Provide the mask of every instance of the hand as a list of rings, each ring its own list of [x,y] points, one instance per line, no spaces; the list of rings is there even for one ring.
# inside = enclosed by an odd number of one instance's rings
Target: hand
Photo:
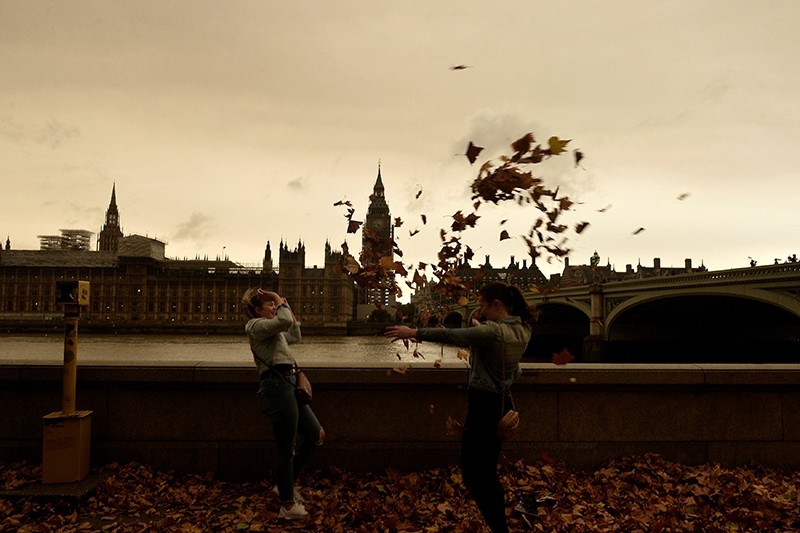
[[[273,301],[277,305],[282,304],[283,299],[280,295],[274,292],[265,290],[259,288],[257,292],[259,298],[263,301]]]
[[[407,326],[401,325],[394,326],[390,326],[386,328],[384,335],[386,337],[393,341],[395,340],[412,339],[416,337],[417,331],[415,328],[411,328]]]

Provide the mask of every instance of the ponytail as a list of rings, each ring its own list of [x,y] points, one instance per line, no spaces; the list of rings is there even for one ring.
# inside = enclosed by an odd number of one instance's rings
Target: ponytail
[[[524,324],[531,327],[535,321],[535,317],[533,311],[526,301],[522,292],[518,287],[504,282],[492,282],[485,285],[479,290],[479,294],[487,301],[499,300],[507,307],[511,315],[519,316]]]

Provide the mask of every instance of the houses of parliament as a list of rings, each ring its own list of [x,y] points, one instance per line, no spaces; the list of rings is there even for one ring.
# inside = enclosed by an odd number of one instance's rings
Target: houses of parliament
[[[347,333],[348,324],[358,321],[358,309],[394,306],[393,296],[359,289],[340,269],[343,254],[326,243],[323,267],[305,267],[305,246],[301,240],[293,247],[281,241],[276,266],[270,242],[266,244],[262,265],[254,267],[238,264],[225,258],[213,260],[178,260],[165,257],[165,242],[135,234],[123,236],[114,185],[102,228],[98,235],[96,250],[90,250],[92,232],[84,230],[62,230],[59,236],[40,236],[40,250],[14,250],[9,237],[0,253],[0,330],[16,331],[60,325],[63,312],[56,303],[55,288],[59,281],[87,281],[91,284],[89,304],[81,312],[81,326],[98,331],[241,332],[245,320],[241,310],[241,297],[247,288],[257,286],[278,292],[289,300],[307,332]],[[391,221],[379,168],[365,226],[390,238]]]
[[[90,249],[93,232],[85,230],[61,230],[61,235],[40,236],[40,250],[14,250],[9,237],[0,252],[0,331],[24,331],[60,327],[63,310],[56,302],[56,283],[64,281],[87,281],[91,284],[89,304],[81,312],[81,326],[96,331],[240,333],[245,319],[240,308],[242,295],[248,288],[256,286],[275,291],[288,298],[308,334],[348,334],[369,329],[360,327],[377,316],[382,320],[397,318],[394,294],[387,290],[359,287],[341,269],[344,254],[325,243],[323,267],[305,267],[305,246],[301,240],[293,247],[282,241],[279,245],[276,266],[270,242],[266,243],[262,264],[248,267],[225,258],[182,260],[165,257],[165,242],[137,234],[123,235],[114,184],[95,250]],[[638,266],[635,272],[629,264],[624,272],[616,272],[610,265],[601,267],[596,251],[587,266],[566,264],[563,273],[547,279],[533,262],[511,260],[506,267],[493,267],[487,254],[484,265],[461,264],[458,274],[464,280],[474,280],[473,292],[489,281],[502,280],[523,288],[554,283],[561,287],[702,270],[704,266],[692,268],[690,260],[681,268],[662,267],[656,257],[653,268]],[[364,225],[378,241],[392,242],[394,229],[379,166]],[[418,313],[440,309],[452,304],[427,286],[417,288],[411,299]],[[376,239],[362,238],[362,251],[375,246]],[[393,254],[390,246],[385,250],[369,256]]]

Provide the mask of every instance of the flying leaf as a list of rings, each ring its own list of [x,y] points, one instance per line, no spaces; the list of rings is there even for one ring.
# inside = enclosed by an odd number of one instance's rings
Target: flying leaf
[[[533,133],[527,133],[527,134],[513,142],[511,145],[515,152],[511,159],[516,160],[520,159],[523,155],[529,151],[531,146],[534,141],[534,137]]]
[[[690,193],[688,192],[684,192],[677,196],[677,198],[679,201],[683,201],[684,200],[690,196]]]
[[[580,163],[584,157],[584,155],[582,151],[577,149],[573,151],[573,152],[575,164],[575,167],[581,167]]]
[[[416,194],[415,197],[415,199],[417,199],[421,196],[422,192],[421,188]]]
[[[475,164],[474,163],[481,152],[484,148],[479,146],[474,145],[470,140],[465,156],[469,159],[470,164]]]
[[[464,70],[470,67],[467,65],[461,64],[457,64],[459,65],[454,65],[450,67],[450,70],[456,71],[460,70]]]
[[[566,146],[571,140],[562,140],[555,136],[551,136],[548,141],[549,145],[549,151],[551,155],[558,155],[564,152]]]
[[[347,232],[350,233],[357,233],[358,230],[363,223],[364,222],[358,221],[350,220],[348,224],[348,227]]]
[[[635,235],[636,235],[644,231],[646,229],[643,227],[639,227],[639,228],[633,231],[632,234]]]
[[[344,259],[343,265],[347,272],[354,274],[358,272],[361,268],[359,264],[352,255],[347,255]]]
[[[581,234],[590,224],[591,223],[585,221],[577,224],[576,223],[575,230],[576,234]]]
[[[502,241],[510,238],[509,234],[507,230],[502,230],[500,235],[500,239],[498,240]]]

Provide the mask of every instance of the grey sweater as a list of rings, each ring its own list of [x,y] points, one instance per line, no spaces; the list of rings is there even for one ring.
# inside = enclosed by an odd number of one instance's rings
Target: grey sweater
[[[288,345],[301,341],[300,323],[293,324],[292,312],[286,304],[280,304],[277,308],[276,316],[272,319],[260,318],[252,318],[246,323],[245,329],[258,371],[262,373],[274,365],[281,364],[295,364],[295,359]]]

